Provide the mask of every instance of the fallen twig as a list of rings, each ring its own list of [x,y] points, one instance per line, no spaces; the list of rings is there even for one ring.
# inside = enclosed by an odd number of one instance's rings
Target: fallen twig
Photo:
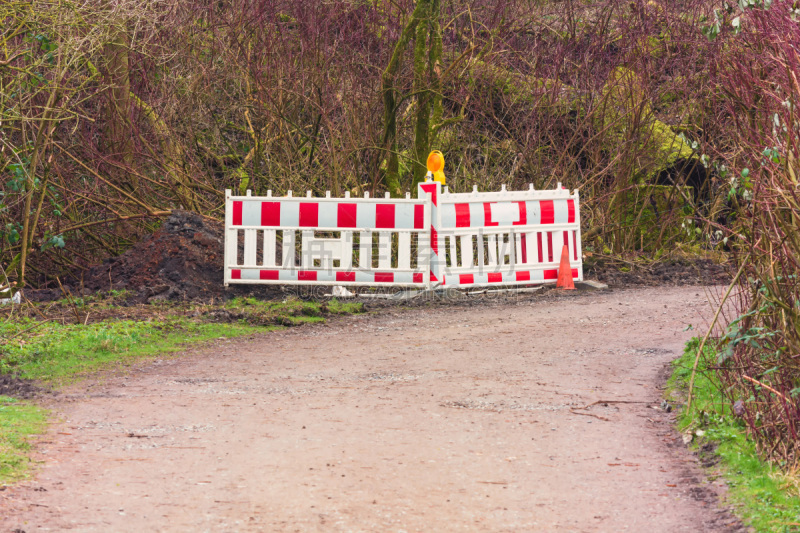
[[[618,400],[598,400],[585,406],[580,408],[585,410],[592,406],[599,404],[625,403],[626,404],[648,404],[653,402],[647,401],[640,401]]]
[[[589,416],[605,421],[611,421],[610,419],[591,413],[584,413],[578,412],[570,408],[570,412],[577,415]]]

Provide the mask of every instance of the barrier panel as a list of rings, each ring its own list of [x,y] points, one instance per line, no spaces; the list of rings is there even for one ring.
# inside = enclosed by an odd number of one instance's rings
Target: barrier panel
[[[394,199],[350,198],[349,193],[342,199],[322,198],[300,197],[272,197],[271,192],[265,197],[235,196],[226,189],[225,256],[225,283],[336,285],[403,285],[429,287],[429,249],[427,228],[430,224],[430,206],[426,200]]]
[[[534,284],[556,281],[563,245],[568,247],[572,279],[578,282],[583,280],[580,229],[579,196],[577,190],[572,194],[559,183],[556,190],[536,191],[531,185],[528,191],[507,191],[504,185],[500,192],[480,193],[476,186],[471,193],[451,193],[436,182],[420,183],[420,189],[434,198],[432,238],[432,276],[447,287]]]
[[[451,193],[438,182],[427,181],[419,184],[418,199],[368,198],[351,198],[349,194],[342,198],[312,198],[310,191],[306,197],[279,197],[237,196],[226,190],[225,237],[225,284],[240,283],[273,284],[407,286],[422,288],[538,284],[556,281],[563,245],[568,246],[572,278],[577,282],[583,279],[580,234],[579,195],[561,188],[545,191],[528,190],[479,193],[476,187],[471,193]]]

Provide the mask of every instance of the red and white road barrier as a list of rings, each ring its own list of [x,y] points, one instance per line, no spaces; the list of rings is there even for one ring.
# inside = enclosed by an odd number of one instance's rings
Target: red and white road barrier
[[[304,197],[274,197],[232,196],[229,189],[226,194],[225,284],[238,283],[333,285],[390,285],[429,286],[429,277],[427,229],[430,225],[430,207],[425,200],[395,199],[350,198],[349,193],[343,199]]]
[[[445,251],[440,268],[447,286],[487,286],[496,284],[511,285],[556,282],[563,245],[568,247],[573,280],[583,280],[580,233],[579,195],[577,191],[571,194],[559,184],[555,190],[537,191],[531,186],[527,191],[507,191],[504,185],[499,192],[481,193],[475,188],[471,193],[450,193],[446,188],[438,194],[439,218],[435,223]]]
[[[293,197],[275,197],[233,196],[226,190],[225,283],[336,285],[377,285],[416,286],[425,288],[532,284],[556,282],[562,245],[568,246],[573,279],[582,280],[579,203],[579,195],[560,188],[553,191],[505,191],[490,193],[451,193],[436,182],[419,183],[418,199],[368,198],[333,198]]]

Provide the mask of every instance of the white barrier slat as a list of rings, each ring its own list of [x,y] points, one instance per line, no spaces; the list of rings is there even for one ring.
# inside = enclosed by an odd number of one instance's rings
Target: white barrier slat
[[[341,248],[342,246],[341,254],[340,269],[352,269],[353,249],[353,232],[349,231],[343,231],[341,234]]]
[[[277,234],[276,230],[269,230],[264,230],[263,262],[262,260],[263,266],[271,267],[276,266],[276,242]]]
[[[244,232],[244,264],[249,266],[256,265],[256,260],[257,252],[256,248],[257,240],[257,230],[253,229],[246,229]]]
[[[536,232],[526,232],[525,235],[525,241],[526,257],[527,261],[524,263],[527,265],[535,264],[538,259],[538,250]]]
[[[449,259],[448,266],[453,267],[457,267],[458,265],[457,255],[456,236],[448,236],[447,239],[449,243]]]
[[[391,269],[392,249],[392,233],[388,232],[379,232],[378,255],[378,268],[382,270]]]
[[[238,254],[238,236],[239,230],[235,229],[226,229],[225,247],[227,260],[229,264],[238,264],[237,256]]]
[[[313,266],[312,255],[310,248],[311,246],[311,241],[313,238],[313,232],[306,230],[301,232],[302,239],[301,242],[301,264],[303,268],[310,268]]]
[[[461,247],[461,263],[460,263],[462,267],[473,267],[473,248],[472,243],[473,235],[465,235],[460,237]]]
[[[476,237],[477,247],[478,267],[481,272],[485,266],[484,247],[484,240],[483,235],[479,233]]]
[[[541,251],[540,256],[541,258],[540,263],[549,263],[548,232],[543,231],[539,233],[540,239]]]
[[[372,269],[372,232],[368,231],[361,231],[359,234],[359,267],[362,269]]]
[[[411,245],[411,234],[406,231],[398,233],[398,269],[410,269]]]
[[[282,232],[282,268],[293,268],[295,265],[295,230],[286,230]]]
[[[493,234],[488,236],[488,261],[487,266],[493,267],[498,266],[498,261],[497,254],[498,250],[497,241],[497,236]]]

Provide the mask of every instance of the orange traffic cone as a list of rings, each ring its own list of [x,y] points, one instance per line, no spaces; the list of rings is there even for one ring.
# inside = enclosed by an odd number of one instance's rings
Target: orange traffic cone
[[[562,251],[556,287],[567,290],[574,290],[575,288],[573,280],[572,271],[569,259],[569,253],[568,246],[564,244]]]

